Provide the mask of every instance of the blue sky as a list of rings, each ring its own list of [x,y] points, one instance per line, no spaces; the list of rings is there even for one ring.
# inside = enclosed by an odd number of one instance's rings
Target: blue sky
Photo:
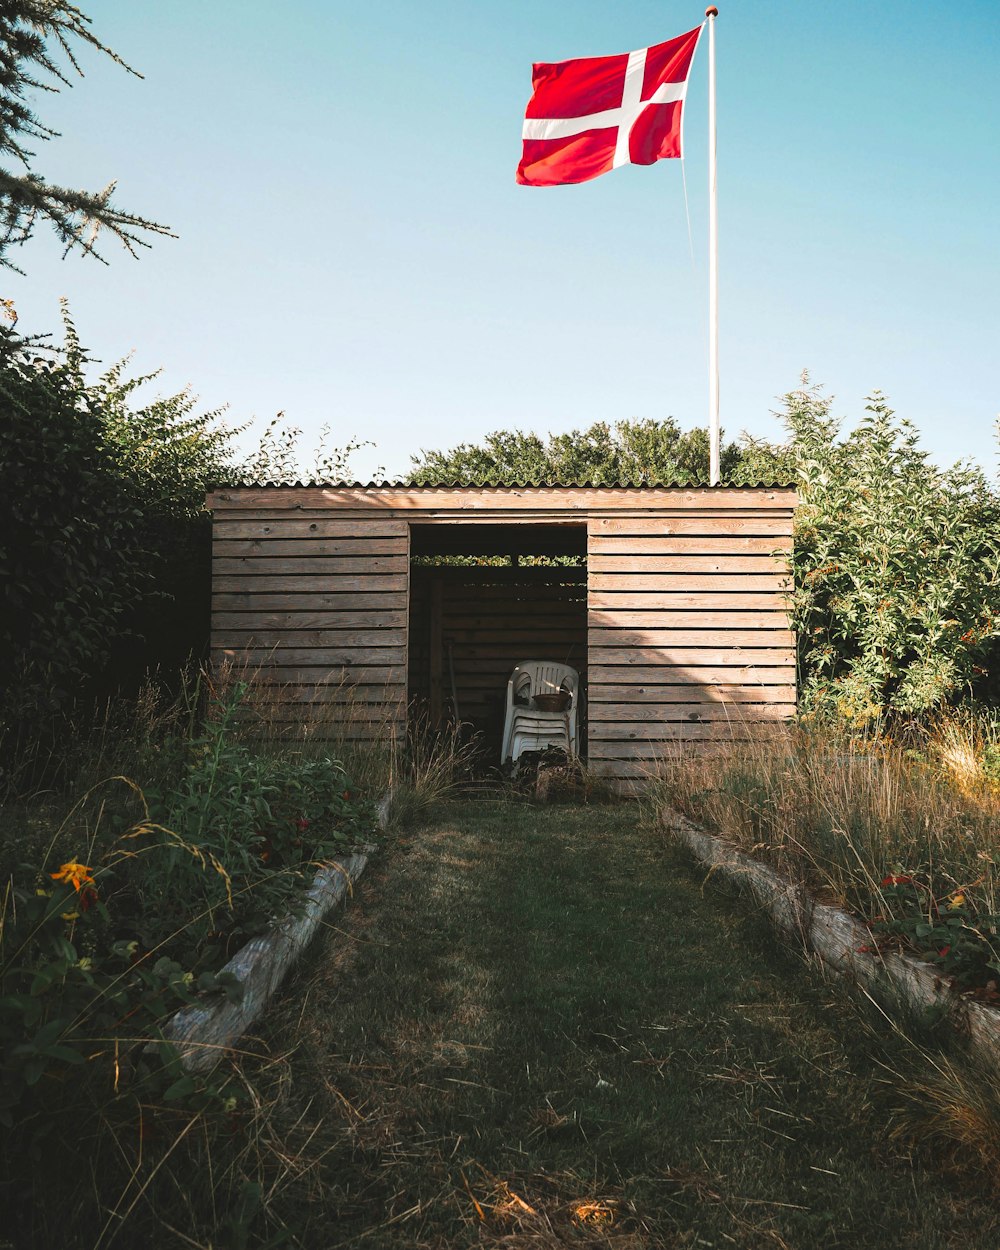
[[[679,161],[621,170],[576,188],[526,189],[513,183],[532,61],[622,52],[672,37],[700,23],[704,6],[675,1],[509,0],[504,5],[404,0],[289,0],[280,6],[260,0],[82,0],[98,34],[146,76],[143,82],[88,54],[83,82],[36,107],[64,136],[40,147],[35,167],[53,181],[96,188],[117,177],[119,205],[167,222],[177,233],[134,261],[108,241],[109,267],[61,254],[47,228],[14,258],[28,276],[0,275],[27,331],[56,329],[59,295],[68,296],[83,342],[108,363],[134,348],[136,369],[163,368],[162,390],[191,385],[207,409],[228,403],[230,420],[268,419],[280,409],[313,440],[325,422],[337,443],[359,436],[376,444],[354,458],[358,474],[404,472],[417,449],[450,446],[502,427],[562,431],[600,419],[676,417],[686,427],[704,422],[707,408],[706,41],[694,67],[686,115],[687,175],[695,255],[689,244]],[[942,462],[969,455],[996,470],[993,423],[1000,406],[1000,2],[722,0],[718,28],[722,416],[726,432],[778,437],[771,411],[805,368],[837,396],[836,410],[854,420],[875,387],[922,430],[925,446]]]

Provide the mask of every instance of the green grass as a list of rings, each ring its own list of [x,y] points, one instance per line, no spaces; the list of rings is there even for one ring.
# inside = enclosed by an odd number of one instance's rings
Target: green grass
[[[239,1232],[239,1245],[264,1245],[284,1228],[301,1247],[541,1247],[592,1244],[622,1248],[701,1246],[985,1250],[1000,1243],[1000,1214],[988,1198],[946,1181],[924,1154],[911,1158],[890,1134],[891,1081],[874,1060],[872,1032],[846,1004],[845,995],[781,949],[763,922],[709,884],[682,853],[640,825],[634,807],[568,808],[480,802],[444,806],[430,826],[387,851],[328,940],[311,957],[268,1025],[270,1113],[258,1123],[256,1176],[263,1207]],[[878,1040],[879,1055],[892,1057],[892,1036]]]

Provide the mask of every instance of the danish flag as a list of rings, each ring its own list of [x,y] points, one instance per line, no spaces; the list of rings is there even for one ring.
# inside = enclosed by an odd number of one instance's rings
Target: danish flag
[[[515,176],[521,185],[544,186],[584,182],[625,164],[648,165],[661,159],[682,157],[682,111],[690,69],[702,26],[667,42],[617,56],[573,59],[555,63],[540,63],[533,65],[532,91],[523,128],[523,155]]]

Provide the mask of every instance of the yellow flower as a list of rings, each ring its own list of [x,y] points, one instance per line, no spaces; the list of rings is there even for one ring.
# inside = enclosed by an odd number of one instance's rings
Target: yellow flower
[[[60,881],[72,886],[78,893],[84,886],[94,886],[94,879],[88,866],[79,863],[75,861],[69,861],[61,866],[57,873],[48,874],[53,880]]]

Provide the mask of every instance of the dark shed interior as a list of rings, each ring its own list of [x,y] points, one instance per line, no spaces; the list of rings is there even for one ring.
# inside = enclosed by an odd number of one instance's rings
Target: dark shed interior
[[[580,674],[584,709],[587,666],[587,524],[468,524],[412,524],[409,624],[409,698],[425,705],[433,724],[453,715],[482,733],[488,749],[499,749],[504,720],[507,679],[518,661],[549,660],[572,665]]]

